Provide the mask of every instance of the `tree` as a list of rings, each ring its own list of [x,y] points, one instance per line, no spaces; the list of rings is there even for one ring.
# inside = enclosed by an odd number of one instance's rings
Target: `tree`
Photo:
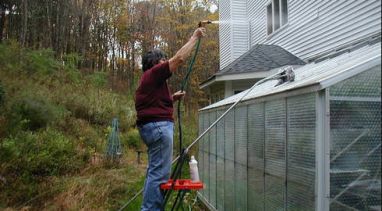
[[[64,60],[66,54],[76,53],[83,59],[77,64],[83,73],[102,71],[108,73],[110,85],[115,89],[123,90],[133,93],[140,75],[139,64],[141,54],[153,48],[161,48],[170,56],[174,55],[179,48],[188,40],[200,20],[207,19],[218,19],[217,13],[213,14],[208,10],[212,1],[176,0],[70,0],[65,1],[59,0],[3,0],[0,4],[0,41],[8,39],[18,40],[23,46],[36,49],[45,48],[52,48],[57,58]],[[218,32],[217,26],[208,26],[208,32],[209,36],[202,40],[202,45],[194,67],[194,72],[189,84],[187,102],[189,108],[194,108],[204,98],[198,87],[199,83],[205,80],[218,69]],[[176,73],[176,76],[169,82],[173,89],[177,89],[186,72],[186,65]]]

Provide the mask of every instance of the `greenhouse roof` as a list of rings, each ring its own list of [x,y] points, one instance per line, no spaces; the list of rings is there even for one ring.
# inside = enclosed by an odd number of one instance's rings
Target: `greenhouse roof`
[[[275,85],[279,82],[276,80],[268,81],[255,87],[242,101],[245,101],[280,93],[287,93],[291,91],[308,87],[311,92],[321,90],[371,68],[381,64],[381,42],[370,44],[356,50],[345,53],[336,57],[315,63],[310,63],[294,70],[295,76],[295,80],[292,82],[287,82],[278,86]],[[234,103],[242,97],[248,91],[244,91],[240,93],[203,108],[200,110],[206,110]]]

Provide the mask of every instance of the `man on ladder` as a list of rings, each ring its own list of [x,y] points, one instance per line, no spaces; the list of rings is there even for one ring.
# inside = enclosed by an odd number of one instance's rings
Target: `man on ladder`
[[[177,92],[171,95],[166,81],[179,66],[183,64],[189,56],[198,40],[205,35],[205,28],[201,27],[196,29],[190,39],[171,59],[167,60],[165,55],[162,51],[157,49],[147,52],[142,59],[142,66],[143,74],[140,81],[135,96],[135,106],[137,114],[137,125],[142,139],[148,148],[148,153],[149,161],[143,193],[143,202],[141,208],[142,211],[150,210],[151,211],[162,210],[164,195],[160,188],[161,184],[165,183],[169,180],[172,160],[174,120],[173,119],[173,102],[182,98],[186,94],[183,92]]]

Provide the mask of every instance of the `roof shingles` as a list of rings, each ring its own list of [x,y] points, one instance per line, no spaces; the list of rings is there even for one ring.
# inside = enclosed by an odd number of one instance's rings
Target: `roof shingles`
[[[215,74],[218,75],[224,75],[254,72],[268,71],[276,68],[288,65],[304,65],[305,62],[279,46],[273,45],[257,44],[248,51],[226,67]]]

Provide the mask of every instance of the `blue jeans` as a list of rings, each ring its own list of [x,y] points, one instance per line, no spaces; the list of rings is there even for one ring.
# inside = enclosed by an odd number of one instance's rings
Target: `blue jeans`
[[[173,139],[174,123],[169,121],[163,121],[159,122],[151,122],[138,127],[141,137],[148,148],[148,157],[149,161],[147,170],[146,177],[143,194],[143,202],[141,208],[142,211],[151,211],[162,210],[162,204],[164,200],[163,194],[160,188],[160,184],[167,182],[170,177],[171,169],[172,158],[173,148]]]

